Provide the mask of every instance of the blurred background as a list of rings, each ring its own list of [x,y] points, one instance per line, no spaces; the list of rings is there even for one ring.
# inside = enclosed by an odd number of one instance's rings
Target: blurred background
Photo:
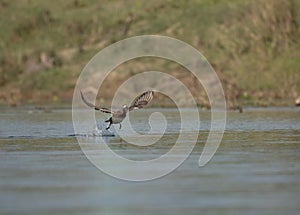
[[[229,106],[233,108],[240,105],[247,106],[290,106],[295,104],[297,99],[300,95],[300,12],[300,0],[225,0],[161,1],[157,0],[149,1],[129,1],[117,0],[87,1],[79,0],[67,1],[59,0],[54,2],[25,0],[16,1],[0,0],[0,104],[5,106],[42,105],[70,106],[76,81],[82,69],[97,52],[115,42],[136,35],[154,34],[174,37],[192,45],[202,53],[212,65],[218,74],[223,85]],[[115,89],[130,76],[138,72],[151,69],[166,71],[188,84],[194,92],[200,106],[207,106],[205,93],[197,94],[197,84],[190,73],[180,73],[184,69],[177,64],[158,59],[146,59],[142,60],[134,60],[118,68],[118,74],[107,78],[107,83],[111,88],[103,93],[101,102],[105,103],[109,101]]]

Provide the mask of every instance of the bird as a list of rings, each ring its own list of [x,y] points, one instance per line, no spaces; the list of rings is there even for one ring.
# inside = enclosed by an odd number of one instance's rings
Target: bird
[[[121,124],[122,122],[125,118],[128,111],[136,110],[142,108],[148,104],[153,98],[154,94],[154,91],[150,90],[149,90],[145,92],[136,97],[133,101],[129,107],[125,103],[119,111],[113,111],[110,109],[99,106],[97,106],[87,101],[84,96],[81,90],[80,92],[82,101],[88,106],[94,108],[94,109],[102,112],[111,114],[111,117],[108,119],[104,121],[110,124],[108,126],[106,129],[107,131],[111,126],[113,124],[119,124],[119,128],[120,130],[122,126]]]

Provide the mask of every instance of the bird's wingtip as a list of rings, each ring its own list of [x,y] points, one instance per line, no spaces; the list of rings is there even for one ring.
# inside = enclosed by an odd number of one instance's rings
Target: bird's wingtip
[[[84,96],[82,90],[79,91],[82,99],[84,100]]]

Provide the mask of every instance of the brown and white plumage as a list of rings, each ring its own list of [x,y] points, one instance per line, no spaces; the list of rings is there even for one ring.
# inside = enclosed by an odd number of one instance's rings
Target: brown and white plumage
[[[105,108],[98,106],[95,105],[87,101],[83,95],[82,91],[80,91],[81,97],[81,98],[86,105],[95,109],[95,110],[99,110],[105,113],[112,113],[112,111],[106,108]]]
[[[107,120],[104,122],[108,122],[110,123],[108,127],[105,129],[109,129],[112,123],[113,124],[120,124],[120,129],[121,127],[121,123],[124,119],[125,118],[128,111],[130,111],[142,108],[148,104],[153,98],[154,94],[154,91],[147,91],[136,97],[132,103],[129,107],[127,105],[123,105],[121,110],[115,111],[110,110],[110,109],[99,106],[97,106],[87,101],[84,97],[82,92],[80,90],[82,100],[86,105],[95,109],[101,111],[105,113],[110,113],[112,116]]]
[[[146,105],[153,99],[154,91],[147,91],[143,93],[137,97],[135,99],[132,103],[130,107],[129,106],[129,111],[138,109],[142,108]]]

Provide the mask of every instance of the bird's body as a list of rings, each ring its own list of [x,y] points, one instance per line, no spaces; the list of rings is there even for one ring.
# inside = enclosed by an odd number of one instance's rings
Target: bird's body
[[[108,122],[110,123],[108,127],[105,129],[109,129],[112,123],[113,124],[120,124],[120,130],[121,128],[121,123],[125,118],[128,110],[127,105],[124,109],[124,105],[122,109],[122,110],[117,111],[111,114],[113,115],[107,120],[104,122]]]
[[[142,108],[146,105],[152,100],[154,93],[154,91],[147,91],[138,96],[132,103],[131,106],[123,105],[121,110],[115,111],[111,111],[110,109],[101,107],[90,103],[86,100],[81,91],[81,97],[83,101],[86,105],[95,109],[101,111],[105,113],[110,113],[111,115],[111,117],[107,120],[104,122],[109,122],[109,124],[107,128],[105,129],[109,129],[112,124],[120,124],[120,130],[121,128],[121,123],[125,118],[127,114],[128,111],[134,110]]]

